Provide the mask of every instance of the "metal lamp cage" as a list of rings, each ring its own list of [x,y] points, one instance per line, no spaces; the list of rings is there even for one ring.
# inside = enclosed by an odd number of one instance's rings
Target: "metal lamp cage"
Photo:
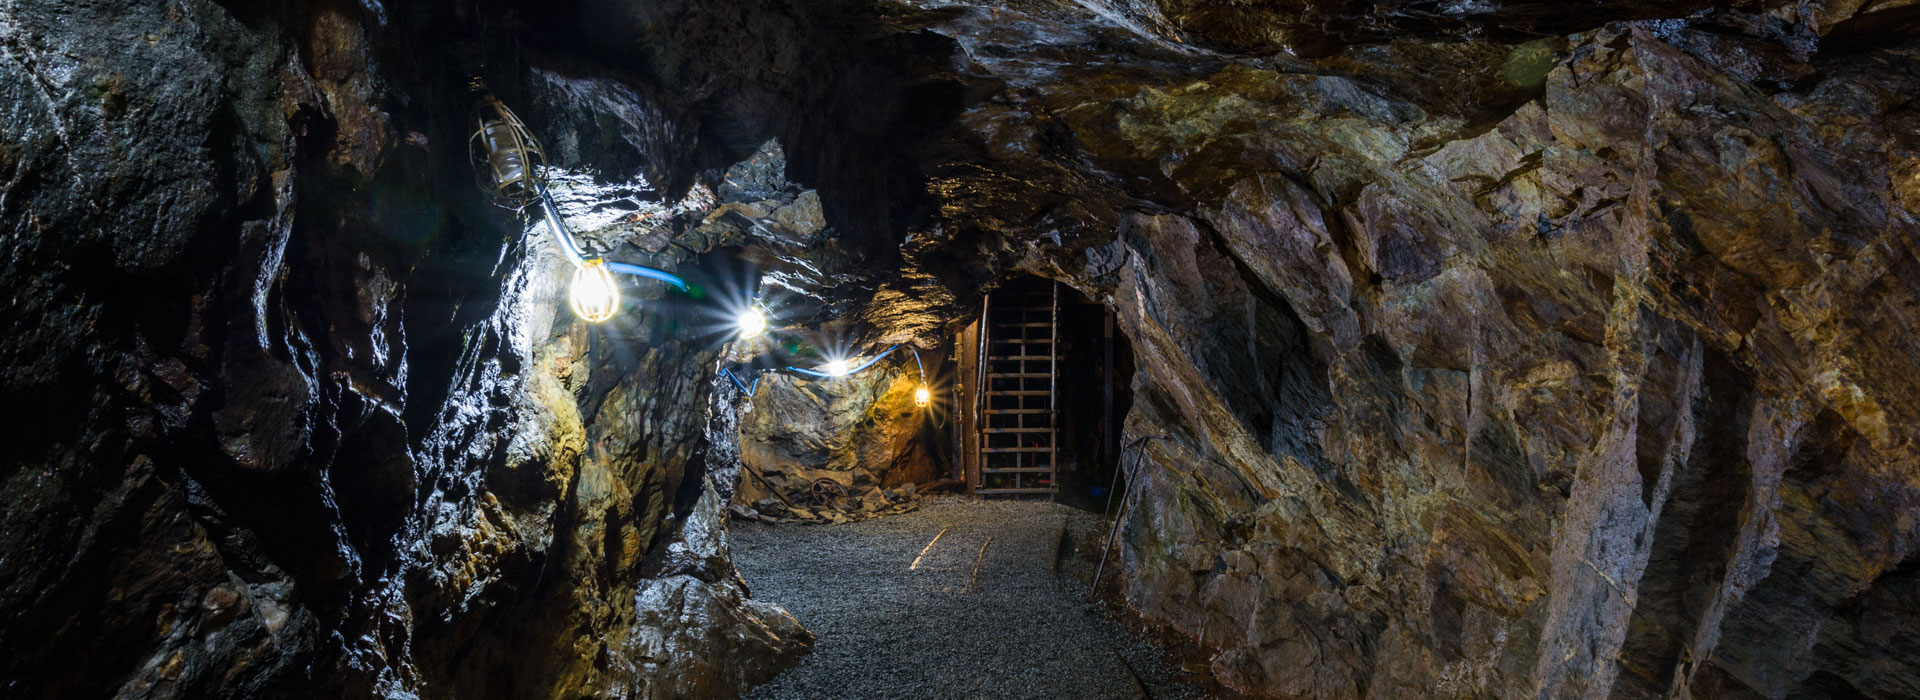
[[[496,203],[504,207],[521,209],[539,200],[544,183],[541,168],[545,166],[545,155],[539,143],[526,126],[514,113],[495,97],[488,95],[478,101],[471,112],[469,152],[478,185]]]

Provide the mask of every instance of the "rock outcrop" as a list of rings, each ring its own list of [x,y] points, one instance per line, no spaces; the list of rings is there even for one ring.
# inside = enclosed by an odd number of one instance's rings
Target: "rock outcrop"
[[[1426,37],[1344,49],[1315,60],[1220,55],[1135,14],[1095,15],[1067,6],[973,11],[942,25],[974,63],[1010,86],[961,115],[955,138],[977,145],[972,159],[945,164],[933,182],[946,198],[947,250],[989,245],[994,265],[1052,276],[1104,297],[1119,312],[1139,362],[1129,432],[1172,436],[1150,444],[1124,537],[1130,599],[1145,612],[1219,648],[1216,675],[1245,691],[1278,697],[1908,697],[1920,691],[1911,597],[1920,532],[1914,352],[1920,115],[1911,108],[1920,56],[1902,10],[1809,3],[1763,11],[1715,10],[1680,19],[1596,23],[1563,37],[1501,43]],[[1853,33],[1878,19],[1884,31],[1870,42]]]
[[[1055,0],[1024,2],[651,2],[243,3],[13,2],[0,17],[0,282],[7,290],[1,348],[0,693],[11,697],[725,697],[789,661],[808,637],[790,617],[751,600],[728,562],[720,518],[739,479],[742,400],[716,375],[724,342],[702,305],[637,282],[622,320],[590,329],[561,313],[563,265],[537,227],[482,202],[466,163],[467,80],[482,76],[548,143],[563,212],[613,257],[724,281],[722,258],[750,261],[769,288],[799,299],[786,323],[832,327],[861,352],[940,336],[975,312],[979,291],[1018,273],[1062,280],[1116,309],[1138,365],[1128,431],[1151,435],[1122,547],[1128,598],[1147,615],[1219,648],[1214,672],[1232,686],[1271,697],[1920,697],[1920,474],[1917,470],[1920,189],[1920,14],[1905,0],[1354,3]],[[807,459],[862,451],[835,427]]]
[[[9,697],[243,698],[266,697],[729,697],[787,664],[812,638],[780,609],[749,600],[725,553],[721,511],[730,495],[737,454],[714,455],[708,435],[716,346],[679,330],[686,312],[643,283],[624,322],[590,329],[563,312],[567,266],[539,226],[482,203],[466,159],[467,78],[476,73],[523,106],[563,168],[601,176],[562,178],[563,194],[636,187],[662,200],[648,176],[690,193],[673,215],[696,218],[720,202],[692,182],[688,135],[640,138],[672,124],[657,104],[607,68],[581,70],[555,55],[504,70],[470,14],[375,3],[255,4],[101,2],[10,4],[0,22],[0,92],[6,96],[0,206],[9,251],[0,273],[8,292],[0,387],[9,434],[0,471],[6,526],[0,549],[0,694]],[[609,249],[648,244],[596,228]],[[618,115],[611,125],[573,117]]]
[[[932,454],[939,444],[933,437],[926,410],[913,405],[913,395],[922,382],[911,364],[892,370],[877,368],[839,380],[811,382],[775,375],[764,378],[743,423],[740,441],[745,466],[756,472],[740,482],[740,502],[748,505],[771,497],[784,503],[808,494],[818,479],[833,480],[842,494],[856,496],[861,492],[927,483],[944,475]]]

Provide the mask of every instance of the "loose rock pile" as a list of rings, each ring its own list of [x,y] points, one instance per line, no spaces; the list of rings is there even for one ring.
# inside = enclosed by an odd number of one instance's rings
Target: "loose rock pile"
[[[856,479],[852,489],[836,480],[826,477],[791,484],[776,474],[765,477],[773,495],[748,504],[734,503],[730,509],[734,517],[767,522],[843,523],[859,521],[884,515],[910,512],[919,508],[919,491],[913,483],[890,489]]]

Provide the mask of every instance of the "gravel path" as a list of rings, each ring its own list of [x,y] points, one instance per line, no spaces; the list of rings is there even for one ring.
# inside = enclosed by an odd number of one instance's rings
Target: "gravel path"
[[[974,698],[1205,698],[1197,688],[1175,681],[1162,651],[1111,620],[1083,595],[1103,533],[1091,514],[1050,503],[991,501],[941,497],[930,499],[917,512],[845,525],[775,525],[735,523],[732,534],[734,560],[757,598],[782,605],[819,637],[814,648],[799,664],[747,695],[759,699]],[[972,579],[976,561],[980,562],[977,589]]]

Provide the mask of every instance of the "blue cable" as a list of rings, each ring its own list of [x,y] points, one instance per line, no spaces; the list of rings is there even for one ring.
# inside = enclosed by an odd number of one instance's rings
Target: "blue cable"
[[[689,290],[689,286],[682,278],[667,272],[653,268],[629,263],[608,261],[605,264],[609,270],[662,281],[675,286],[684,292]]]
[[[731,380],[748,398],[753,398],[757,392],[757,388],[761,378],[757,373],[751,385],[746,384],[739,379],[737,375],[728,368],[723,368],[721,373]]]
[[[926,384],[926,379],[924,365],[917,350],[917,346],[909,346],[912,352],[919,372],[922,384]]]
[[[850,376],[871,367],[902,345],[897,344],[857,367],[851,368],[843,374],[838,375],[811,369],[789,366],[784,369],[806,375],[825,378],[835,378],[843,376]]]
[[[574,242],[571,235],[566,229],[557,208],[546,189],[542,187],[540,194],[542,205],[549,227],[553,232],[563,251],[575,265],[583,264],[586,258]],[[667,272],[653,268],[629,263],[607,261],[605,265],[611,271],[663,281],[676,287],[684,292],[689,290],[689,286],[682,278]]]

